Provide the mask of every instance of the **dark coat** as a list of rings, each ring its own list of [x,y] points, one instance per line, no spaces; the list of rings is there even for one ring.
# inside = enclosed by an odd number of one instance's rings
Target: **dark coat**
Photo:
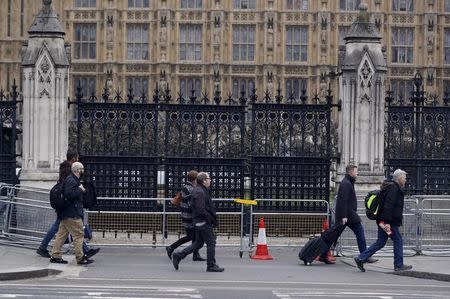
[[[181,190],[182,198],[180,205],[182,223],[183,223],[184,227],[188,228],[192,228],[193,224],[192,223],[193,219],[192,210],[192,206],[191,201],[192,197],[191,194],[194,188],[194,186],[191,182],[187,181]]]
[[[61,163],[60,162],[59,171],[59,177],[58,182],[64,182],[67,177],[72,174],[71,168],[71,164],[66,160]]]
[[[381,190],[384,194],[382,203],[381,207],[381,211],[377,219],[378,222],[383,221],[387,224],[395,226],[402,226],[404,203],[404,192],[400,186],[394,181],[386,181],[381,185]]]
[[[357,213],[357,199],[354,187],[355,179],[349,175],[347,173],[344,178],[340,184],[336,201],[336,206],[335,223],[341,223],[343,218],[347,218],[347,222],[350,224],[357,223],[361,222],[361,219]]]
[[[215,208],[213,204],[211,196],[209,190],[204,186],[200,184],[197,184],[192,191],[191,196],[192,209],[193,221],[194,225],[204,221],[214,226],[218,226],[218,221]]]
[[[64,196],[66,199],[66,203],[65,207],[57,212],[59,219],[74,218],[79,219],[83,219],[83,192],[79,187],[81,184],[79,179],[73,174],[71,174],[65,179],[63,187]]]

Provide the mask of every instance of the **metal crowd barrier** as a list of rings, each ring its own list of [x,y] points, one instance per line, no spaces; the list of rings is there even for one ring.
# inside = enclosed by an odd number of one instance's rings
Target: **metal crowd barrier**
[[[403,218],[403,223],[401,230],[404,246],[404,256],[412,256],[418,254],[420,251],[419,247],[418,220],[418,214],[419,210],[418,201],[416,198],[405,198]],[[358,208],[357,212],[361,219],[365,234],[367,247],[374,243],[377,238],[378,232],[376,221],[368,219],[365,213],[364,198],[358,196]],[[359,252],[355,236],[351,229],[347,227],[339,239],[336,251],[339,255],[357,255]],[[384,256],[382,255],[393,256],[393,251],[392,240],[388,239],[386,246],[384,248],[377,252],[377,255]]]

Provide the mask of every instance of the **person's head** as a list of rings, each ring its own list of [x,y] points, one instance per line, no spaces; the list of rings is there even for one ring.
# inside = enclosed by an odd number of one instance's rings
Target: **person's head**
[[[358,170],[357,166],[351,164],[346,166],[346,174],[350,175],[351,177],[356,178],[358,175]]]
[[[79,158],[79,155],[77,151],[72,149],[68,149],[66,156],[67,161],[72,164],[75,162],[77,162]]]
[[[192,170],[188,172],[187,176],[187,180],[192,183],[195,183],[197,178],[198,172],[194,170]]]
[[[405,187],[406,183],[406,177],[407,173],[403,170],[399,169],[396,169],[393,174],[392,176],[393,180],[399,184],[401,188]]]
[[[79,178],[81,177],[81,176],[84,172],[84,167],[82,163],[78,162],[74,162],[71,167],[72,173]]]
[[[197,176],[197,183],[202,185],[206,187],[207,188],[209,188],[211,184],[211,179],[208,173],[204,172],[199,172]]]

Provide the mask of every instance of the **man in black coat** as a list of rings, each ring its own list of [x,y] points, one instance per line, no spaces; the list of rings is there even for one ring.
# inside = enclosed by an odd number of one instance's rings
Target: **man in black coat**
[[[213,204],[209,189],[211,183],[211,179],[208,173],[200,172],[197,177],[197,184],[191,194],[193,223],[196,234],[195,241],[189,246],[179,252],[174,252],[172,256],[172,262],[175,269],[178,270],[180,261],[189,254],[199,249],[206,243],[207,249],[207,272],[223,272],[224,268],[219,267],[216,263],[215,256],[216,237],[213,228],[218,226],[218,220],[215,208]]]
[[[72,235],[77,263],[83,265],[93,262],[85,256],[82,249],[84,236],[83,223],[83,193],[85,189],[80,182],[80,178],[84,170],[84,166],[79,162],[74,162],[71,167],[72,173],[64,180],[63,191],[65,199],[66,199],[64,208],[57,211],[57,215],[61,222],[58,231],[56,235],[51,257],[49,262],[66,264],[68,262],[62,259],[61,248],[67,238],[69,233]]]
[[[400,230],[400,226],[402,226],[404,203],[404,193],[403,189],[406,183],[406,172],[400,169],[393,171],[392,180],[386,181],[382,184],[381,189],[383,198],[380,207],[380,212],[376,220],[378,227],[378,236],[376,242],[358,256],[354,258],[358,268],[363,272],[365,272],[364,263],[374,254],[379,250],[384,247],[389,237],[393,240],[394,262],[394,271],[403,271],[412,269],[412,266],[403,264],[403,242]]]
[[[358,173],[357,165],[348,165],[346,168],[346,174],[340,184],[337,196],[336,203],[335,223],[337,224],[341,223],[349,227],[355,234],[357,241],[359,252],[363,252],[367,249],[364,229],[361,223],[361,219],[357,213],[357,199],[354,186]],[[326,258],[326,254],[333,243],[328,243],[326,250],[324,250],[319,260],[329,264],[333,263]],[[378,260],[371,258],[367,262],[372,263]]]

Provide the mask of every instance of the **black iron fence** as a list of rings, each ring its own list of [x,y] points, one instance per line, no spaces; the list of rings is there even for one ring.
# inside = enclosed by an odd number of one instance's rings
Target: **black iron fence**
[[[193,91],[188,99],[179,94],[174,100],[168,87],[162,92],[157,86],[150,100],[144,93],[137,98],[130,87],[125,100],[119,91],[112,98],[106,89],[100,97],[84,97],[79,89],[76,98],[77,112],[76,147],[82,156],[88,178],[95,181],[100,196],[158,197],[158,171],[163,171],[164,197],[172,197],[179,190],[189,170],[194,169],[209,172],[213,178],[212,196],[216,198],[241,198],[245,197],[275,199],[300,198],[329,200],[329,178],[331,159],[331,111],[333,106],[331,90],[323,101],[316,95],[309,104],[304,91],[298,100],[292,96],[285,100],[281,96],[282,92],[280,88],[274,98],[267,92],[260,102],[254,89],[248,99],[243,91],[239,99],[222,98],[218,89],[211,98],[205,93],[198,99]],[[103,210],[122,209],[120,202],[101,202],[98,208]],[[135,206],[127,209],[139,210],[143,208],[138,199]],[[227,202],[223,209],[236,209],[233,203]],[[286,207],[286,210],[307,208],[299,205]],[[310,210],[324,209],[324,206],[306,207]],[[246,179],[249,183],[250,193],[246,194]],[[266,208],[278,206],[269,202]]]
[[[423,87],[423,79],[419,73],[414,77],[414,90],[410,98],[406,100],[401,97],[395,99],[389,91],[386,100],[386,131],[385,154],[386,174],[390,173],[397,168],[401,168],[408,172],[407,190],[413,194],[449,194],[450,190],[450,116],[449,93],[445,93],[441,104],[436,96],[426,97]]]

